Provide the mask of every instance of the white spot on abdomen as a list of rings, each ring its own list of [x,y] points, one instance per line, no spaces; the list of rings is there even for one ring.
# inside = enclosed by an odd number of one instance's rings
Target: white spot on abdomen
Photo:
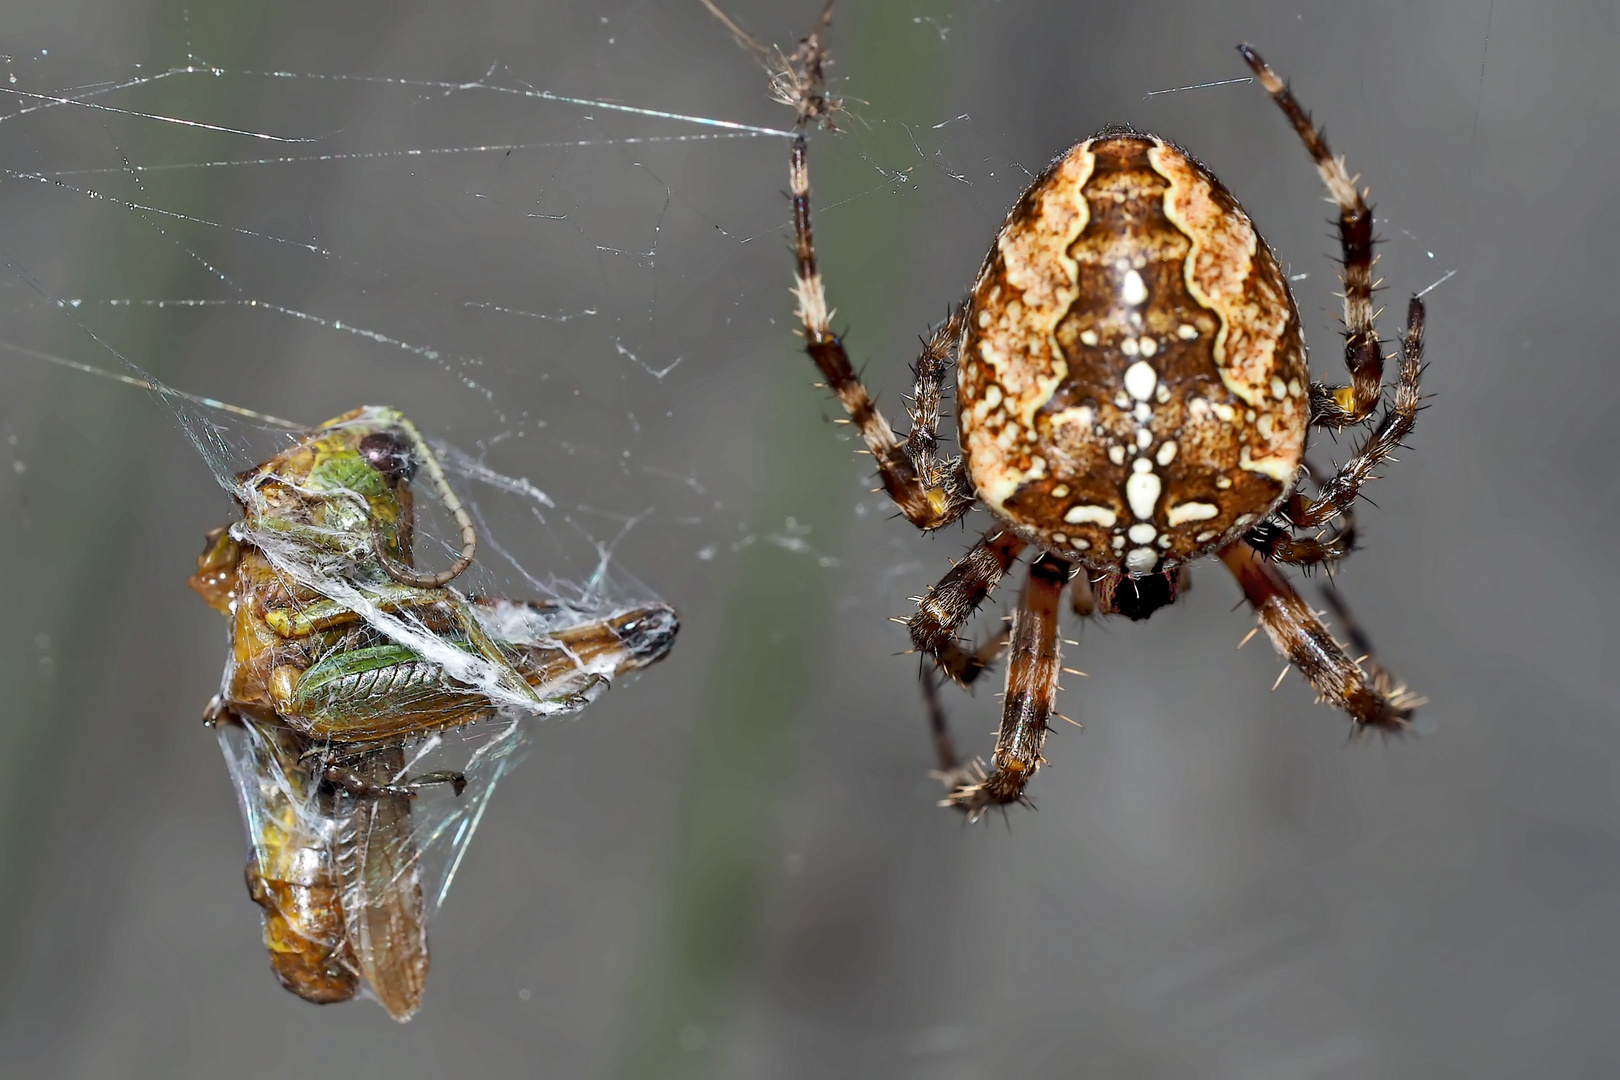
[[[1170,526],[1174,527],[1184,522],[1206,520],[1216,517],[1220,509],[1214,504],[1195,501],[1189,501],[1167,508],[1167,520]]]
[[[1073,506],[1065,513],[1064,520],[1069,523],[1074,524],[1089,522],[1095,523],[1105,528],[1113,526],[1117,520],[1117,516],[1113,510],[1102,506],[1087,504],[1078,504]]]
[[[1127,531],[1127,536],[1132,543],[1145,544],[1152,542],[1158,533],[1156,528],[1151,522],[1140,522],[1131,526]]]
[[[1139,401],[1146,401],[1151,398],[1158,381],[1157,374],[1152,365],[1145,361],[1140,360],[1129,366],[1124,375],[1124,384],[1127,391],[1131,396]]]
[[[1125,486],[1127,499],[1133,513],[1138,519],[1147,519],[1151,517],[1155,506],[1161,492],[1161,482],[1159,477],[1151,472],[1136,472],[1128,478]]]
[[[1138,271],[1130,268],[1124,275],[1122,285],[1121,297],[1126,304],[1132,306],[1137,306],[1143,303],[1147,298],[1147,289]]]

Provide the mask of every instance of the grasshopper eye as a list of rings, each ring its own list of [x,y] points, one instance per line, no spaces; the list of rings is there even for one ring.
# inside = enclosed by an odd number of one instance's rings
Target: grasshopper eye
[[[377,431],[364,436],[358,444],[359,451],[371,465],[384,475],[392,486],[402,480],[409,481],[415,475],[417,463],[406,443],[390,431]]]

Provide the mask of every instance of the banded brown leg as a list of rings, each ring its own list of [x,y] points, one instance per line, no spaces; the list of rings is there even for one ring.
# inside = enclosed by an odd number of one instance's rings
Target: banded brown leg
[[[918,611],[906,622],[915,648],[930,657],[943,676],[966,688],[998,658],[1008,642],[1007,631],[1000,631],[975,649],[961,643],[956,634],[998,584],[1026,544],[1011,532],[998,527],[988,532],[919,602]],[[939,777],[951,791],[962,784],[965,776],[948,729],[937,677],[926,662],[920,675],[934,740]]]
[[[974,782],[960,785],[945,801],[976,819],[988,806],[1024,800],[1024,788],[1042,763],[1041,750],[1053,710],[1060,665],[1060,654],[1057,635],[1060,597],[1072,569],[1067,561],[1045,553],[1032,564],[1013,622],[1002,720],[990,773]]]
[[[903,443],[878,409],[851,363],[841,339],[830,327],[831,313],[816,258],[811,221],[806,138],[801,130],[793,142],[790,184],[795,226],[797,271],[794,288],[807,351],[850,418],[876,462],[882,487],[908,520],[919,529],[934,530],[957,520],[973,506],[972,487],[960,458],[941,463],[935,456],[940,392],[948,370],[948,357],[961,326],[958,312],[928,340],[916,366],[916,400],[911,412],[914,430]]]
[[[1359,729],[1405,730],[1421,700],[1403,685],[1395,684],[1381,667],[1369,664],[1370,672],[1348,654],[1273,564],[1249,543],[1240,540],[1221,550],[1220,557],[1238,581],[1278,653],[1297,666],[1323,699],[1349,713]]]
[[[941,668],[956,681],[966,684],[976,677],[984,665],[976,660],[978,654],[961,646],[956,637],[957,632],[989,595],[1025,547],[1025,542],[1008,530],[997,527],[986,533],[953,568],[918,601],[918,610],[906,622],[914,647],[935,658]]]
[[[1009,629],[1003,628],[989,638],[975,650],[969,650],[957,642],[952,642],[947,652],[934,665],[925,661],[919,673],[934,742],[937,769],[930,775],[943,782],[949,793],[968,781],[968,774],[956,751],[940,692],[941,683],[949,676],[965,688],[970,688],[979,676],[993,665],[1007,647],[1010,636]]]
[[[1407,323],[1400,350],[1400,370],[1392,404],[1385,409],[1376,428],[1360,444],[1351,458],[1320,486],[1318,495],[1301,506],[1289,506],[1283,516],[1295,528],[1313,527],[1332,521],[1353,503],[1363,483],[1372,477],[1374,469],[1390,459],[1414,428],[1421,397],[1419,382],[1422,367],[1425,309],[1421,300],[1414,296],[1409,303]]]
[[[1350,385],[1311,384],[1311,424],[1335,428],[1362,422],[1371,415],[1380,398],[1384,360],[1375,327],[1376,313],[1372,305],[1373,281],[1373,212],[1342,159],[1333,155],[1323,134],[1286,85],[1248,44],[1237,49],[1300,136],[1339,211],[1338,224],[1342,254],[1345,339],[1344,359],[1351,377]]]

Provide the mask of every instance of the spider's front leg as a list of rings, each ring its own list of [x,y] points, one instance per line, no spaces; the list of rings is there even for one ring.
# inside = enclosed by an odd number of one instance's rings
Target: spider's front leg
[[[1053,710],[1060,667],[1060,653],[1057,636],[1060,595],[1071,574],[1071,563],[1045,553],[1034,562],[1014,616],[1002,719],[990,774],[954,789],[945,802],[976,818],[989,806],[1024,801],[1023,790],[1042,763],[1041,750]]]
[[[1323,699],[1348,712],[1359,729],[1405,730],[1422,699],[1391,679],[1381,666],[1370,662],[1367,670],[1341,646],[1270,560],[1242,539],[1221,550],[1220,557],[1238,581],[1278,653],[1297,666]]]
[[[1311,424],[1335,429],[1368,420],[1380,399],[1383,374],[1383,357],[1375,326],[1375,312],[1372,305],[1373,213],[1342,158],[1334,157],[1321,130],[1316,126],[1289,88],[1248,44],[1242,44],[1239,51],[1264,88],[1283,111],[1311,154],[1319,173],[1339,211],[1338,224],[1342,252],[1345,337],[1345,362],[1351,377],[1350,385],[1340,386],[1313,382],[1310,387]]]
[[[932,335],[917,363],[913,430],[906,443],[902,443],[876,406],[853,367],[840,338],[830,330],[831,313],[816,260],[811,224],[805,135],[801,132],[793,142],[791,177],[796,243],[797,273],[794,289],[808,353],[856,426],[876,462],[883,488],[908,520],[922,530],[938,529],[959,519],[973,504],[972,486],[959,457],[942,463],[935,458],[939,402],[952,348],[961,334],[959,313]]]

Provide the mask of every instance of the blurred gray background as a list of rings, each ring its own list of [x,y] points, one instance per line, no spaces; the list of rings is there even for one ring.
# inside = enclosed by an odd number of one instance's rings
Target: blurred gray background
[[[784,139],[591,105],[592,101],[781,128],[760,71],[697,2],[275,4],[11,0],[0,27],[0,601],[0,1073],[19,1076],[781,1076],[1596,1077],[1620,1074],[1620,729],[1616,725],[1614,305],[1620,18],[1612,3],[846,3],[831,33],[836,75],[857,116],[811,147],[823,267],[851,347],[895,418],[918,334],[962,294],[1017,191],[1048,158],[1109,121],[1150,129],[1192,148],[1237,193],[1295,274],[1320,377],[1338,377],[1329,213],[1304,150],[1255,85],[1147,94],[1244,75],[1232,45],[1250,40],[1284,73],[1373,192],[1389,304],[1456,271],[1429,295],[1432,408],[1362,515],[1364,543],[1339,580],[1387,663],[1431,699],[1421,737],[1345,745],[1346,720],[1324,708],[1261,644],[1233,651],[1252,623],[1219,565],[1199,566],[1191,594],[1147,623],[1077,625],[1063,709],[1086,725],[1054,734],[1031,811],[969,829],[936,806],[914,662],[893,622],[968,542],[890,521],[791,334]],[[143,392],[25,358],[17,347],[116,368],[114,350],[183,389],[310,422],[377,400],[552,495],[560,508],[519,558],[534,572],[584,578],[604,543],[619,592],[673,601],[685,622],[673,657],[576,719],[541,725],[525,766],[500,790],[435,926],[425,1008],[403,1029],[368,1002],[317,1010],[275,986],[241,882],[244,836],[215,741],[197,722],[224,658],[223,623],[183,585],[205,530],[230,518],[231,504],[165,411]],[[813,0],[727,7],[754,34],[790,46],[817,15]],[[998,703],[990,690],[947,698],[962,743],[987,752]],[[97,110],[21,97],[91,95]]]

